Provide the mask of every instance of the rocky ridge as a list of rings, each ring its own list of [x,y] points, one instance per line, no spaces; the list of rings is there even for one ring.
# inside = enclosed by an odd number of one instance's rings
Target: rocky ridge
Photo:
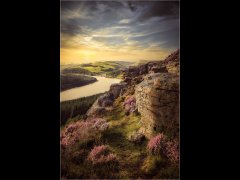
[[[153,61],[142,65],[129,67],[129,68],[122,71],[123,76],[123,81],[117,84],[113,84],[108,92],[97,99],[93,106],[91,107],[87,113],[88,116],[100,117],[107,111],[111,110],[115,99],[116,99],[120,96],[124,98],[131,96],[136,99],[136,104],[138,112],[141,114],[141,126],[139,133],[143,134],[147,137],[151,137],[155,134],[159,132],[163,132],[167,133],[171,137],[175,137],[178,135],[179,117],[179,74],[180,70],[179,59],[179,49],[168,56],[165,60],[161,61]],[[123,108],[125,105],[123,102]],[[127,115],[130,113],[126,113]]]
[[[169,136],[174,137],[178,136],[179,118],[179,75],[180,69],[179,58],[179,49],[168,56],[165,60],[161,61],[157,61],[151,62],[141,65],[137,67],[131,67],[128,69],[123,70],[123,82],[127,82],[128,86],[126,94],[133,94],[136,98],[137,105],[138,111],[141,115],[141,128],[139,132],[143,133],[145,136],[150,137],[159,132],[166,132]]]
[[[179,49],[166,58],[164,61],[154,61],[135,67],[123,70],[123,78],[122,82],[111,86],[109,91],[99,97],[87,112],[86,117],[75,122],[74,121],[66,125],[61,131],[61,137],[62,171],[62,176],[68,178],[76,177],[97,178],[101,177],[102,173],[102,166],[97,167],[89,162],[92,152],[96,147],[101,147],[106,143],[116,155],[118,163],[119,172],[108,169],[107,173],[107,177],[120,178],[138,178],[142,179],[147,178],[169,177],[169,170],[173,173],[172,178],[178,177],[179,145],[179,53]],[[161,152],[161,158],[149,154],[151,149],[156,149],[155,147],[159,147]],[[118,176],[109,176],[111,173]],[[162,143],[158,146],[158,142]],[[76,171],[69,171],[76,169]],[[155,171],[160,169],[157,173]],[[91,174],[88,173],[90,169]]]
[[[89,110],[88,109],[87,116],[88,116],[99,117],[97,116],[101,117],[106,113],[104,112],[111,110],[115,99],[119,97],[119,96],[122,92],[127,86],[127,83],[123,82],[120,83],[112,84],[110,88],[109,92],[106,93],[102,95],[97,99]]]
[[[176,126],[178,128],[179,114],[179,109],[178,105],[179,101],[179,80],[178,75],[171,73],[153,73],[155,74],[150,74],[145,77],[144,81],[139,84],[135,87],[135,93],[137,104],[138,110],[142,117],[141,120],[142,127],[140,131],[149,137],[155,133],[160,132],[167,131],[173,133],[177,132]]]

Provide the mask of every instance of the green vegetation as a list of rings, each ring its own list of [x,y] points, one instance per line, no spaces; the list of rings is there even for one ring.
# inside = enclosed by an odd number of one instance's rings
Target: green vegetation
[[[70,68],[66,68],[62,70],[62,74],[80,74],[89,75],[93,75],[95,74],[91,72],[86,69],[84,69],[80,67],[68,67]]]
[[[107,115],[105,117],[110,124],[110,128],[104,133],[104,138],[107,144],[111,146],[114,153],[118,155],[120,160],[119,173],[117,178],[135,178],[139,176],[141,172],[139,170],[142,162],[144,158],[147,154],[146,149],[146,140],[141,144],[137,145],[133,143],[128,140],[128,136],[133,132],[139,129],[140,127],[139,120],[140,122],[140,116],[138,115],[133,114],[129,116],[125,116],[125,113],[120,105],[117,105],[116,108]]]
[[[61,102],[61,125],[63,126],[67,121],[67,120],[71,121],[72,120],[77,120],[81,118],[85,115],[87,111],[92,105],[101,94],[102,96],[102,93],[91,96],[85,97],[83,97],[78,99],[67,101]]]
[[[179,178],[179,169],[177,165],[171,164],[165,157],[150,155],[146,148],[148,140],[145,139],[141,144],[134,144],[128,140],[128,136],[133,132],[139,130],[141,124],[139,124],[141,116],[137,113],[133,113],[126,117],[122,104],[121,96],[115,102],[113,110],[110,111],[102,117],[109,123],[109,128],[103,132],[101,138],[96,138],[86,143],[84,147],[79,144],[72,148],[62,150],[62,176],[73,179],[80,178],[89,179],[87,178],[96,179],[108,178],[115,179],[135,179],[139,178],[146,179],[153,178],[157,179],[164,178]],[[118,166],[106,166],[97,165],[93,166],[87,159],[88,155],[93,147],[100,145],[107,145],[111,148],[111,152],[117,155],[118,161],[119,162]],[[76,153],[82,153],[79,155],[76,158]]]
[[[86,85],[97,81],[97,79],[96,78],[82,75],[70,74],[61,74],[60,79],[61,77],[61,91],[62,91],[76,87],[78,87]]]
[[[67,74],[71,73],[78,74],[90,75],[94,76],[94,75],[98,76],[99,75],[107,77],[116,78],[120,78],[121,70],[122,69],[127,67],[134,63],[129,62],[119,61],[106,61],[104,62],[99,62],[83,64],[76,65],[72,65],[62,66],[61,69],[62,74]]]

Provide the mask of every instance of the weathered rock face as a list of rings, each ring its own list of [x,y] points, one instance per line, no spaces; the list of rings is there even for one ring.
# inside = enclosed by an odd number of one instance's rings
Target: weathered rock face
[[[127,69],[122,70],[123,72],[123,81],[127,83],[128,86],[130,86],[138,84],[143,81],[144,76],[148,74],[161,73],[174,73],[179,75],[180,68],[179,61],[179,49],[171,54],[163,61],[155,61],[149,62],[145,64],[134,67],[131,67]]]
[[[99,100],[96,100],[89,110],[88,110],[86,114],[88,115],[86,116],[98,117],[102,117],[106,111],[104,107],[99,106],[98,101]]]
[[[179,55],[180,57],[180,53],[179,49],[177,50],[168,56],[163,62],[163,64],[167,64],[171,62],[179,62],[179,57],[180,59]]]
[[[180,70],[180,66],[179,61],[180,57],[179,50],[176,51],[171,54],[163,61],[163,65],[165,65],[167,69],[168,72],[171,73],[175,73],[179,75]]]
[[[180,69],[179,62],[169,62],[166,66],[168,72],[170,73],[174,73],[179,75],[180,71]]]
[[[100,96],[97,101],[98,101],[98,105],[102,107],[108,107],[113,105],[114,97],[114,95],[110,93],[106,93],[106,94]]]
[[[106,111],[111,110],[115,99],[116,99],[127,86],[127,83],[123,82],[120,83],[111,85],[110,90],[110,91],[105,94],[101,95],[94,103],[91,108],[86,112],[87,116],[96,117],[102,117],[105,113]]]
[[[157,73],[161,72],[163,72],[161,73],[168,72],[166,66],[161,63],[163,62],[160,61],[158,62],[150,62],[147,64],[148,68],[148,73],[151,73],[149,74],[153,73]]]
[[[142,126],[141,131],[143,133],[148,137],[151,137],[154,133],[159,132],[163,132],[165,131],[174,133],[178,132],[179,118],[179,77],[177,74],[169,73],[156,73],[145,76],[144,81],[139,84],[135,86],[135,93],[138,110],[142,117],[141,122]]]
[[[179,65],[180,56],[179,49],[168,56],[165,60],[161,61],[154,61],[135,67],[130,67],[129,69],[125,69],[123,75],[124,80],[127,84],[127,88],[124,92],[124,96],[134,95],[136,99],[138,110],[142,117],[141,121],[142,125],[141,131],[148,137],[150,137],[155,133],[160,132],[164,132],[171,135],[168,136],[174,136],[179,132],[178,128],[179,112],[179,79],[180,63]]]
[[[101,95],[94,103],[91,107],[87,112],[87,116],[98,117],[102,117],[107,110],[110,110],[113,104],[114,100],[114,95],[111,93],[108,93]]]
[[[148,72],[148,64],[142,64],[144,65],[140,65],[139,68],[139,74],[141,75],[149,73]]]
[[[153,61],[136,67],[132,67],[123,70],[123,82],[118,84],[114,84],[110,87],[110,91],[106,94],[101,96],[87,112],[87,116],[102,117],[106,111],[110,110],[115,99],[120,96],[125,97],[135,97],[137,101],[126,103],[124,105],[124,109],[127,115],[133,112],[138,112],[142,115],[141,121],[142,127],[139,132],[143,134],[147,137],[150,137],[159,132],[164,132],[173,138],[178,135],[179,129],[179,49],[171,54],[163,61]]]
[[[127,83],[125,82],[120,82],[122,83],[112,84],[110,87],[110,91],[108,92],[112,93],[115,99],[118,97],[119,97],[120,94],[123,89],[127,87]]]
[[[167,69],[166,66],[160,65],[156,65],[152,67],[151,68],[149,71],[149,73],[160,73],[158,72],[165,73],[169,71]]]

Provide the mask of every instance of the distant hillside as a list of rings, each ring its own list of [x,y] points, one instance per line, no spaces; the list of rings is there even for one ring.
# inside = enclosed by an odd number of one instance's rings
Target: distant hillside
[[[74,73],[75,74],[94,75],[99,75],[107,77],[118,78],[120,78],[121,70],[130,66],[134,64],[134,62],[116,61],[106,61],[102,62],[88,63],[83,64],[67,65],[65,65],[61,66],[61,73],[64,74]]]
[[[162,61],[152,61],[127,68],[122,71],[122,80],[120,83],[111,85],[109,92],[88,97],[61,103],[61,134],[60,138],[61,150],[61,176],[64,179],[179,179],[179,161],[180,157],[179,150],[179,98],[180,94],[179,87],[180,61],[180,55],[179,50],[176,50]],[[122,64],[118,62],[99,62],[81,65],[80,67],[92,72],[106,72],[106,69],[114,67],[120,69]]]
[[[64,68],[61,72],[61,73],[66,75],[67,74],[76,74],[91,75],[96,75],[94,73],[86,69],[79,67],[71,67],[67,68]]]
[[[68,75],[61,74],[61,91],[62,91],[76,87],[78,87],[86,85],[97,81],[97,79],[96,78],[82,75],[66,74]]]

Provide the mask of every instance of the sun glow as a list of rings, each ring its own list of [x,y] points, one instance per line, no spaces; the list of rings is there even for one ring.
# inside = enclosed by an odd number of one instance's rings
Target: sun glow
[[[115,51],[111,50],[105,50],[105,51],[85,49],[84,48],[78,49],[61,48],[60,54],[61,58],[60,63],[63,64],[78,64],[91,62],[102,61],[111,61],[124,60],[128,61],[147,60],[160,60],[166,57],[169,53],[168,51],[148,51],[134,50],[134,48],[126,48],[123,47],[118,50]],[[105,49],[107,49],[106,46]]]
[[[149,4],[136,3],[136,9],[131,8],[125,3],[106,3],[100,2],[95,4],[84,2],[78,3],[62,2],[67,6],[61,9],[61,46],[60,53],[61,57],[60,62],[62,64],[78,64],[99,61],[127,61],[150,60],[162,60],[170,53],[178,48],[179,44],[179,20],[177,11],[165,12],[167,14],[151,13],[146,13],[155,8]],[[168,13],[172,14],[170,19],[170,17]],[[74,7],[70,5],[74,3]],[[115,8],[116,5],[119,8]]]

